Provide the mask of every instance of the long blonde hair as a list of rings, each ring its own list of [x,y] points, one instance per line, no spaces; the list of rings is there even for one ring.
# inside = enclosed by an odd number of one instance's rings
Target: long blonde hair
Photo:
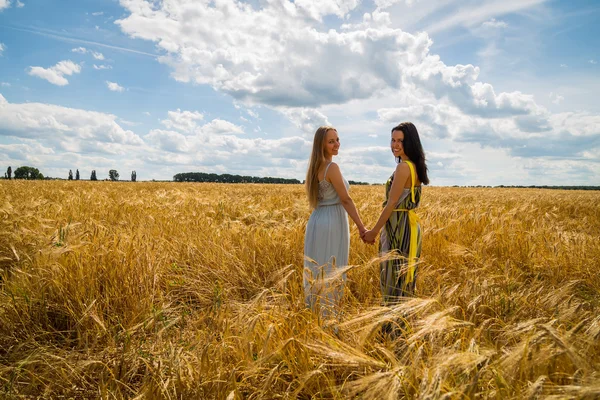
[[[320,126],[314,134],[313,146],[306,177],[305,183],[306,191],[310,206],[313,209],[317,207],[318,203],[319,180],[318,173],[325,161],[324,146],[326,135],[329,130],[334,130],[337,132],[336,128],[329,126]]]

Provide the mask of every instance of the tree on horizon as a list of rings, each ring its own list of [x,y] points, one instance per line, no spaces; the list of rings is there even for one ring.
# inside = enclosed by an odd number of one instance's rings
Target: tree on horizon
[[[119,176],[119,172],[118,174],[117,170],[111,169],[109,172],[109,177],[111,181],[118,181]]]
[[[23,166],[18,168],[14,171],[14,175],[15,179],[25,179],[29,180],[44,179],[44,177],[37,168],[27,166]]]

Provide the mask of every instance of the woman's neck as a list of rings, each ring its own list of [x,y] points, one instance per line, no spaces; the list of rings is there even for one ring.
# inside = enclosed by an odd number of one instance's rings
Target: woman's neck
[[[325,162],[329,162],[328,163],[332,162],[332,156],[325,156]]]
[[[410,161],[411,161],[408,156],[404,155],[403,156],[402,154],[401,159],[403,162]]]

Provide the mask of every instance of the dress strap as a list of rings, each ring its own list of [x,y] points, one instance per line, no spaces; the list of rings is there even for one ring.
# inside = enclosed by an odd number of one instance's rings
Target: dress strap
[[[331,161],[326,167],[324,174],[323,180],[327,179],[326,178],[327,173],[328,169],[332,163]]]
[[[405,161],[405,163],[409,166],[411,177],[411,199],[414,204],[415,202],[415,193],[414,189],[415,185],[415,169],[414,164],[410,161]]]

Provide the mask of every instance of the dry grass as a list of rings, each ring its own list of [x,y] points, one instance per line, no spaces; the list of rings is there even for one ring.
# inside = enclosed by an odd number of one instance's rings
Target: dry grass
[[[360,242],[353,227],[349,279],[343,305],[343,322],[335,327],[304,309],[302,287],[302,248],[308,210],[301,186],[83,182],[0,182],[0,397],[95,398],[216,398],[220,399],[329,398],[395,399],[400,398],[600,398],[600,193],[543,190],[426,188],[420,215],[425,225],[423,257],[418,282],[419,297],[392,308],[379,307],[377,250]],[[352,194],[365,220],[373,224],[380,209],[383,187],[352,187]],[[381,325],[389,321],[401,331],[397,337],[381,336]]]

